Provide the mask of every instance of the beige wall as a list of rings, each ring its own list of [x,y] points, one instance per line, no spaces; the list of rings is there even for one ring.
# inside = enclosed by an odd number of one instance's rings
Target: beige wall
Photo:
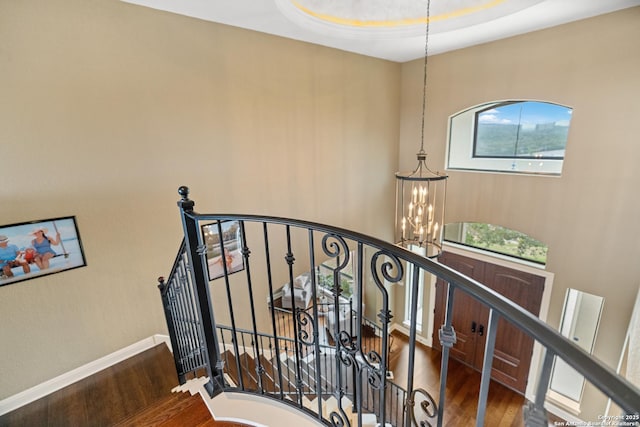
[[[637,195],[640,182],[639,106],[640,92],[640,24],[640,7],[629,10],[504,40],[435,56],[429,60],[428,126],[426,145],[434,169],[443,170],[448,116],[482,102],[505,99],[529,99],[546,100],[574,107],[563,175],[559,178],[461,172],[450,172],[447,199],[446,222],[477,221],[493,223],[522,231],[548,243],[549,249],[547,269],[556,274],[548,321],[556,328],[559,323],[566,288],[572,287],[605,297],[603,317],[595,348],[595,355],[615,369],[620,354],[640,276],[640,199]],[[413,61],[402,66],[402,87],[400,157],[404,169],[411,167],[419,142],[419,126],[422,61]],[[593,390],[586,390],[582,417],[593,420],[603,412],[606,401],[598,400]]]
[[[0,170],[1,224],[76,214],[89,266],[0,288],[0,400],[154,334],[166,332],[155,279],[168,273],[181,238],[181,226],[176,205],[179,185],[189,185],[200,212],[244,212],[284,215],[339,225],[387,238],[391,233],[393,174],[397,166],[397,139],[399,132],[400,65],[147,9],[112,0],[75,0],[24,1],[0,0]]]
[[[240,211],[299,217],[343,226],[390,238],[394,171],[413,167],[419,143],[421,60],[400,65],[141,8],[115,1],[52,0],[45,2],[0,0],[0,186],[2,224],[63,215],[77,215],[89,267],[0,288],[0,399],[13,394],[165,329],[154,279],[168,272],[180,238],[176,187],[189,184],[199,211]],[[575,107],[563,177],[553,178],[452,172],[449,187],[447,221],[486,221],[521,230],[549,243],[549,270],[556,274],[549,321],[557,326],[566,288],[573,287],[606,297],[603,318],[595,354],[611,366],[616,365],[640,276],[638,226],[640,207],[635,188],[640,183],[637,100],[640,96],[639,8],[430,58],[427,145],[431,166],[443,170],[448,115],[488,100],[517,98],[549,100]],[[604,409],[589,390],[585,407],[599,415]]]

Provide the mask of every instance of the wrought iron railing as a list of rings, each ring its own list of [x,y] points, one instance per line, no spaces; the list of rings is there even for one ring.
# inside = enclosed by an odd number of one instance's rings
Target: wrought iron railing
[[[280,400],[310,413],[325,425],[361,425],[373,415],[377,423],[401,426],[443,425],[450,348],[457,342],[451,319],[458,290],[484,305],[489,311],[484,361],[477,401],[476,426],[484,425],[498,322],[501,318],[533,338],[544,349],[534,398],[523,411],[526,426],[547,426],[544,404],[554,359],[560,357],[627,413],[633,415],[640,411],[640,391],[635,387],[524,309],[479,283],[437,262],[378,239],[345,229],[299,220],[251,215],[196,213],[186,187],[181,187],[179,205],[186,239],[169,278],[160,284],[169,329],[181,382],[193,370],[204,369],[209,379],[207,389],[211,397],[224,390],[257,393]],[[394,284],[411,286],[411,295],[418,295],[420,271],[434,275],[447,284],[445,318],[438,334],[442,349],[438,389],[426,390],[415,386],[413,375],[416,358],[416,327],[410,327],[405,363],[407,375],[396,384],[387,378],[392,312],[389,289]],[[280,286],[291,283],[305,272],[311,283],[298,291],[291,289],[289,331],[284,334],[277,313]],[[314,272],[326,258],[333,260],[332,311],[323,309]],[[352,293],[358,301],[346,316],[341,308],[343,288],[339,280],[348,267],[353,281]],[[417,323],[417,300],[411,300],[408,319],[411,326]],[[376,331],[367,343],[363,325]]]
[[[172,346],[174,359],[179,377],[180,382],[184,383],[189,374],[194,374],[199,370],[205,368],[208,362],[205,358],[205,350],[202,333],[200,310],[197,303],[195,286],[193,281],[185,248],[185,243],[183,239],[167,282],[163,277],[158,278],[159,287]]]

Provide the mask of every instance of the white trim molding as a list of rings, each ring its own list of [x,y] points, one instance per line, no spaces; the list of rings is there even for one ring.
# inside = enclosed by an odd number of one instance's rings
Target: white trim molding
[[[165,335],[156,334],[103,357],[72,370],[0,401],[0,415],[3,415],[32,402],[107,368],[123,361],[151,348],[161,343],[165,343],[171,349],[169,337]]]

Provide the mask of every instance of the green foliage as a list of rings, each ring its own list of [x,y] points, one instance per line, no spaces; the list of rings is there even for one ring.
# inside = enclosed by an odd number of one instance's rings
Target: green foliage
[[[334,279],[333,274],[320,274],[318,277],[318,284],[322,287],[329,289],[333,289],[334,285]],[[350,298],[353,294],[350,280],[344,277],[341,277],[340,284],[342,292],[342,296],[346,298]]]
[[[465,239],[464,243],[470,246],[481,248],[508,255],[514,256],[542,264],[546,263],[547,251],[547,246],[543,243],[524,234],[513,230],[485,223],[468,223],[466,227]]]
[[[556,126],[552,123],[537,126],[536,129],[527,130],[519,129],[520,125],[512,124],[479,123],[477,129],[475,155],[493,157],[509,157],[513,156],[518,157],[532,157],[541,152],[560,151],[565,150],[568,133],[568,126]]]

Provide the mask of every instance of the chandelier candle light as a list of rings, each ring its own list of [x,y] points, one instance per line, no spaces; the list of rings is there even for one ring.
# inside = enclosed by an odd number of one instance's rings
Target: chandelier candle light
[[[429,29],[430,25],[430,0],[427,0],[427,8],[425,50],[423,73],[423,95],[421,141],[420,150],[417,155],[418,165],[414,171],[405,173],[401,172],[396,172],[396,218],[395,223],[396,243],[402,246],[420,253],[430,258],[438,257],[442,251],[442,231],[443,225],[447,175],[431,171],[426,164],[427,155],[424,149],[424,139],[426,108],[426,93]]]

